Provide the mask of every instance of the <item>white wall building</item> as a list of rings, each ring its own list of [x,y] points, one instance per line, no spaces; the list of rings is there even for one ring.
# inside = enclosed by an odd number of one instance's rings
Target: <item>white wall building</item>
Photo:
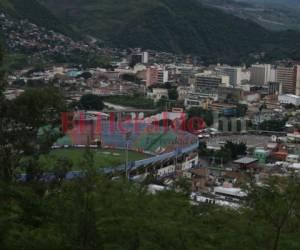
[[[240,67],[222,66],[220,67],[218,67],[217,70],[219,70],[221,74],[226,75],[229,77],[229,85],[234,86],[240,85],[241,83],[242,75],[241,77],[242,72],[242,68]]]
[[[148,92],[147,95],[148,97],[152,99],[156,102],[160,100],[160,99],[164,97],[164,98],[168,98],[168,91],[167,89],[159,88],[154,88],[153,87],[152,92]]]
[[[159,84],[163,84],[168,82],[169,78],[169,74],[167,70],[161,69],[162,70],[158,70],[158,74],[157,79]]]
[[[300,96],[289,94],[285,94],[287,95],[280,95],[278,98],[279,102],[282,104],[292,104],[296,106],[300,106]]]

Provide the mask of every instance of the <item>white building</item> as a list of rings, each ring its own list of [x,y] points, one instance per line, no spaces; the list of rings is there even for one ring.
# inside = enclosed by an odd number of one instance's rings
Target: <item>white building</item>
[[[244,68],[241,73],[241,84],[245,83],[249,83],[250,82],[250,78],[251,74],[250,75],[250,70]]]
[[[163,84],[168,82],[169,78],[169,74],[167,70],[161,69],[162,70],[158,70],[158,72],[157,79],[159,84]]]
[[[153,87],[152,92],[148,92],[147,95],[148,97],[152,99],[156,102],[160,100],[160,99],[164,97],[164,98],[168,98],[168,91],[167,89],[159,88],[154,88]]]
[[[141,53],[142,55],[142,62],[143,64],[147,64],[149,60],[149,53],[147,52],[143,52]]]
[[[229,78],[229,85],[234,86],[240,85],[241,84],[242,76],[242,68],[240,67],[222,66],[220,67],[218,67],[217,70],[219,70],[222,75],[227,75]]]
[[[300,96],[289,94],[285,94],[287,95],[280,95],[278,98],[279,102],[282,104],[292,104],[296,106],[300,106]]]

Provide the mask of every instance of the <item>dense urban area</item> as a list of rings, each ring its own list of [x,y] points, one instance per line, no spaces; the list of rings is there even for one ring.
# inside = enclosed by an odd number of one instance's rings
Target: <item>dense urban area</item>
[[[273,51],[250,50],[238,60],[215,54],[213,58],[196,53],[188,53],[143,46],[113,46],[93,35],[75,36],[70,32],[44,26],[27,17],[13,15],[5,3],[0,1],[0,30],[1,34],[0,67],[0,249],[81,249],[244,249],[300,249],[300,68],[300,54],[297,49]],[[237,7],[250,16],[248,5],[229,1],[206,3],[211,8],[224,9],[231,14]],[[20,1],[14,0],[10,3],[24,7]],[[57,1],[42,1],[54,7]],[[275,7],[268,17],[274,19]],[[255,16],[257,24],[263,21]],[[283,24],[289,25],[290,19]],[[296,31],[294,37],[300,36]]]

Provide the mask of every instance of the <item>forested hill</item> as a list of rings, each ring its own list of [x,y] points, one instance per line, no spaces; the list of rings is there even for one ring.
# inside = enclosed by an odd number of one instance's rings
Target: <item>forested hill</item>
[[[45,7],[36,0],[0,0],[0,11],[13,17],[19,19],[28,19],[29,21],[45,28],[55,30],[55,31],[70,35],[74,35],[75,33],[70,26],[66,25],[53,15],[52,12]]]
[[[39,0],[49,7],[57,17],[69,24],[74,25],[83,32],[102,39],[111,45],[121,47],[140,47],[180,53],[191,53],[217,59],[222,58],[226,60],[239,59],[247,56],[253,52],[267,51],[273,57],[284,55],[295,57],[300,57],[300,53],[294,53],[299,50],[300,34],[295,32],[275,33],[265,29],[250,20],[241,19],[232,15],[227,14],[217,9],[205,7],[195,0],[105,0]]]
[[[250,53],[255,54],[266,51],[266,58],[279,59],[283,57],[290,57],[294,59],[300,59],[300,33],[290,31],[278,33],[267,30],[252,21],[239,18],[216,9],[202,6],[198,0],[69,0],[0,0],[0,7],[17,16],[28,19],[34,23],[69,35],[74,30],[80,31],[82,35],[88,34],[101,39],[107,46],[118,47],[141,47],[147,49],[153,49],[178,53],[193,54],[216,61],[232,63],[247,59]]]

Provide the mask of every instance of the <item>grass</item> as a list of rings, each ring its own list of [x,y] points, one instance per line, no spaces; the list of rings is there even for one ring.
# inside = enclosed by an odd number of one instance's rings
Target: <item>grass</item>
[[[49,172],[53,168],[57,160],[61,158],[67,158],[73,162],[73,166],[72,170],[82,170],[82,161],[85,153],[85,149],[75,149],[56,149],[51,151],[49,155],[45,155],[40,158],[41,165],[45,167]],[[90,149],[93,153],[94,159],[94,167],[98,169],[108,167],[114,167],[125,163],[126,159],[125,150],[96,149]],[[140,153],[131,151],[129,151],[128,156],[129,161],[140,160],[148,157],[144,154]],[[26,160],[23,161],[26,162]]]

